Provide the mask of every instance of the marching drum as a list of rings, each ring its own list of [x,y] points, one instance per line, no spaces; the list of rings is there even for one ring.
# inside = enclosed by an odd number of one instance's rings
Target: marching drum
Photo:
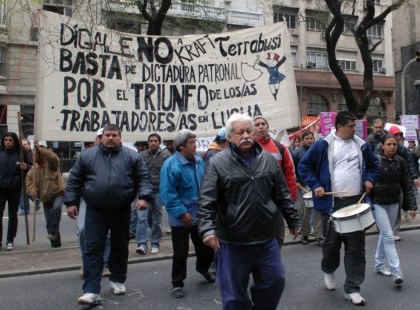
[[[331,218],[334,224],[336,232],[343,234],[344,233],[349,233],[357,231],[361,231],[367,229],[373,225],[375,221],[371,208],[370,204],[364,203],[360,203],[358,207],[357,204],[348,206],[341,209],[333,213]]]
[[[304,204],[306,208],[313,208],[313,205],[312,192],[308,192],[304,194],[303,197]]]

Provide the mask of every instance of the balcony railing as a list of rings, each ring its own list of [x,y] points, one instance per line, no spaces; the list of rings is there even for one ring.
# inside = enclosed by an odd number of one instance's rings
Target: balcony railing
[[[169,11],[168,10],[168,15],[191,18],[202,19],[225,21],[226,19],[225,12],[224,8],[205,5],[204,4],[183,2],[173,2]]]
[[[256,26],[260,26],[264,25],[264,22],[262,13],[257,13],[240,11],[232,10],[228,10],[227,19],[227,23],[231,24],[242,25]]]
[[[233,10],[227,10],[223,7],[210,6],[205,4],[174,1],[171,6],[168,12],[168,16],[174,16],[184,18],[188,18],[206,20],[214,20],[236,25],[259,26],[264,24],[263,16],[262,13],[249,12]],[[136,3],[139,0],[105,0],[104,5],[104,10],[109,10],[129,13],[138,14],[139,12]]]

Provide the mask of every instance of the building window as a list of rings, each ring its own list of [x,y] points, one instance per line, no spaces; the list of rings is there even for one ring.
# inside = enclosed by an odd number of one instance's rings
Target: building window
[[[29,135],[33,135],[34,131],[34,106],[22,106],[20,107],[21,111],[22,121],[21,120],[23,134],[26,139]]]
[[[292,55],[292,59],[293,65],[294,67],[298,66],[297,54],[296,52],[292,52],[291,55]]]
[[[307,67],[320,68],[326,68],[327,66],[327,54],[325,53],[314,52],[310,52],[308,53],[307,54]]]
[[[366,33],[368,38],[383,38],[384,35],[383,24],[376,24],[378,25],[374,25],[367,29]]]
[[[275,11],[273,21],[274,19],[274,23],[281,22],[284,20],[285,20],[289,29],[295,29],[296,27],[296,15],[287,13],[276,13]]]
[[[347,71],[355,71],[356,69],[356,61],[354,60],[337,60],[338,65],[340,66],[342,70]]]
[[[379,5],[381,4],[381,0],[374,0],[374,4]]]
[[[329,110],[327,101],[321,96],[319,95],[314,95],[310,97],[308,104],[308,115],[317,116],[321,113],[319,112],[328,112]]]
[[[371,99],[368,109],[366,112],[366,115],[369,116],[374,117],[378,117],[383,116],[384,112],[381,104],[381,100],[379,97],[375,97]]]
[[[311,31],[322,31],[324,27],[322,26],[321,22],[320,22],[314,18],[310,17],[307,17],[306,20],[306,30]]]
[[[7,122],[7,106],[0,105],[0,136],[2,136],[8,131]]]
[[[343,97],[342,97],[338,105],[338,112],[343,111],[348,111],[348,109],[345,98]]]
[[[353,34],[352,30],[355,29],[356,23],[353,21],[346,21],[344,25],[343,32],[343,34],[349,35],[353,35]]]
[[[63,15],[71,17],[72,16],[73,8],[73,1],[71,0],[44,0],[44,2],[43,9],[49,11]]]
[[[373,72],[379,72],[381,73],[385,71],[385,68],[383,66],[383,60],[378,59],[374,59],[373,58],[372,63]]]
[[[0,4],[0,28],[5,28],[7,27],[6,23],[7,7],[7,1],[2,1]]]
[[[6,48],[2,47],[0,47],[0,76],[4,77],[5,75],[5,64],[6,52]]]

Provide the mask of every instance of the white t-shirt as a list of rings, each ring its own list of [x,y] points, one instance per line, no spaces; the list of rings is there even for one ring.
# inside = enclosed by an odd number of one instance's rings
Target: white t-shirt
[[[362,183],[360,161],[360,157],[357,144],[352,139],[344,140],[336,136],[335,136],[333,148],[334,152],[332,179],[332,191],[345,191],[346,193],[335,194],[334,196],[343,197],[355,196],[362,192]]]

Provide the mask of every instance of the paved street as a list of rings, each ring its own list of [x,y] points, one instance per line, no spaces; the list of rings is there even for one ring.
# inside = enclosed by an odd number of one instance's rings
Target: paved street
[[[104,278],[102,294],[104,301],[100,309],[198,309],[202,310],[211,309],[221,309],[218,287],[214,284],[208,284],[194,270],[194,264],[195,258],[189,258],[189,275],[185,284],[186,297],[182,299],[174,299],[170,297],[170,260],[147,262],[129,265],[129,276],[126,283],[128,292],[125,296],[113,296],[108,287],[108,280]],[[282,255],[286,266],[287,278],[286,288],[278,309],[355,309],[349,301],[344,300],[342,286],[344,274],[342,266],[337,273],[337,290],[332,292],[328,291],[324,288],[322,274],[319,268],[321,253],[320,248],[311,244],[306,246],[298,245],[284,246]],[[367,265],[366,280],[362,287],[362,292],[367,301],[365,309],[417,309],[420,302],[420,272],[418,268],[418,261],[420,245],[420,230],[401,232],[403,241],[396,243],[404,272],[404,286],[399,290],[392,284],[392,280],[374,273],[373,258],[378,235],[367,236]],[[78,309],[76,299],[81,293],[81,286],[82,282],[77,273],[73,271],[56,273],[0,279],[0,304],[2,309],[63,309]]]

